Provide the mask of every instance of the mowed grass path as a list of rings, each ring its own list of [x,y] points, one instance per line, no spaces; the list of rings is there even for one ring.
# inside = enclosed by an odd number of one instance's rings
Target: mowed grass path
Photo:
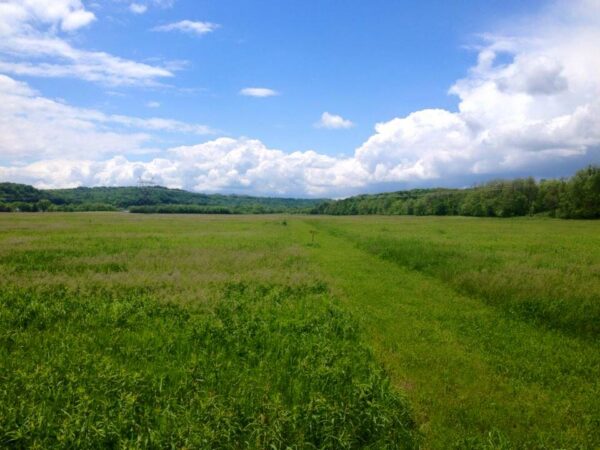
[[[537,226],[552,236],[553,227],[564,227],[568,223],[557,221],[513,221],[441,218],[368,218],[322,219],[306,220],[307,225],[318,231],[317,245],[312,249],[312,255],[329,277],[329,283],[339,289],[338,295],[363,322],[379,357],[390,372],[397,388],[406,392],[414,409],[428,448],[598,448],[600,444],[600,345],[594,337],[580,338],[489,304],[483,299],[461,295],[448,281],[406,267],[365,250],[357,236],[371,237],[380,232],[412,239],[420,234],[425,261],[438,251],[444,257],[444,248],[434,244],[440,233],[479,233],[478,244],[484,253],[492,242]],[[571,223],[572,239],[594,245],[598,240],[593,230],[600,230],[599,223],[586,224]],[[593,273],[588,273],[587,285],[577,286],[576,293],[598,286]],[[570,261],[580,255],[582,248],[565,248],[563,259]],[[519,241],[501,243],[518,254]],[[489,226],[496,227],[497,234],[484,233]],[[570,245],[567,236],[554,245]],[[594,270],[595,265],[579,267],[582,272]],[[394,224],[406,226],[409,230],[393,230]],[[572,279],[567,271],[562,283],[567,283]],[[497,276],[492,269],[489,275],[493,280]],[[532,278],[530,283],[539,285],[539,280]],[[515,264],[527,264],[521,260],[515,260]],[[531,261],[538,263],[534,254]]]

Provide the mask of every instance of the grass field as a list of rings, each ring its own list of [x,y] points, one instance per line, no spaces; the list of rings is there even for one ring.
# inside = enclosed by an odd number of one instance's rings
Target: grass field
[[[0,214],[0,446],[20,448],[297,448],[600,448],[600,222],[536,219],[262,216],[142,216],[119,213],[46,214]]]

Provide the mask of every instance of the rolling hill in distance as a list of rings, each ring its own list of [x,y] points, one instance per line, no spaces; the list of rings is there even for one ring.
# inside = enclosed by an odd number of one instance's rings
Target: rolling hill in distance
[[[183,208],[180,212],[201,212],[203,207],[207,211],[220,212],[217,208],[230,213],[267,213],[282,212],[292,210],[307,210],[322,202],[322,199],[301,199],[270,197],[257,197],[237,195],[209,194],[198,193],[159,186],[138,187],[134,186],[126,187],[81,187],[69,189],[38,189],[28,185],[12,183],[0,183],[0,202],[7,204],[19,204],[26,203],[33,205],[45,200],[46,209],[55,209],[63,211],[67,211],[71,208],[75,210],[118,210],[146,206],[187,206],[187,211]],[[200,208],[195,211],[193,207]]]

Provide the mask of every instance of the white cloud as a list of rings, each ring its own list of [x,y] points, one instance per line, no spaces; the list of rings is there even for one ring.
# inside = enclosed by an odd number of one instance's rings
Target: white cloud
[[[189,189],[204,191],[220,191],[286,195],[321,195],[341,187],[345,189],[352,186],[357,186],[357,180],[364,176],[362,168],[351,159],[341,159],[319,154],[313,151],[286,153],[276,149],[270,149],[258,140],[244,139],[221,138],[199,145],[170,149],[171,159],[181,165],[180,176],[180,185]]]
[[[156,158],[148,162],[132,161],[120,155],[106,160],[95,161],[88,159],[59,159],[43,160],[17,167],[0,167],[0,179],[9,179],[33,184],[42,187],[93,185],[125,185],[135,183],[138,178],[152,178],[158,183],[166,186],[208,192],[234,192],[251,194],[288,196],[307,195],[318,196],[359,186],[366,173],[355,160],[334,158],[311,151],[290,153],[268,148],[259,140],[221,138],[195,146],[179,147],[169,150],[167,158]]]
[[[132,13],[137,14],[143,14],[148,11],[146,10],[148,9],[147,5],[136,3],[131,3],[129,7],[129,9]]]
[[[165,32],[174,31],[179,31],[198,35],[199,36],[213,32],[221,26],[210,22],[183,20],[178,22],[164,25],[153,28],[153,31]]]
[[[320,121],[315,124],[315,127],[319,128],[336,129],[347,129],[352,127],[355,125],[349,120],[345,119],[339,115],[331,114],[328,112],[324,112],[321,117]]]
[[[21,29],[33,21],[56,24],[64,31],[73,31],[88,25],[96,19],[94,14],[86,9],[80,0],[26,0],[22,1],[14,0],[4,0],[0,6],[0,32],[6,34]]]
[[[121,58],[104,52],[80,50],[72,46],[60,31],[73,32],[86,26],[95,20],[95,15],[86,9],[80,0],[8,0],[0,3],[0,72],[22,75],[45,77],[72,77],[112,85],[156,85],[159,79],[173,76],[173,70]]]
[[[459,98],[458,111],[424,110],[377,125],[375,134],[356,151],[356,157],[372,174],[376,181],[442,180],[453,177],[489,174],[509,175],[516,172],[538,174],[542,167],[552,165],[555,169],[572,160],[600,160],[600,78],[597,74],[600,67],[600,55],[592,43],[600,42],[600,16],[591,14],[589,1],[556,3],[549,13],[528,22],[528,30],[536,31],[510,30],[511,35],[487,35],[479,51],[477,65],[471,69],[467,77],[456,82],[449,91]]]
[[[122,115],[109,115],[94,109],[79,108],[41,96],[27,85],[0,74],[0,160],[11,161],[16,163],[36,159],[56,158],[55,157],[80,159],[84,156],[89,159],[104,157],[111,154],[134,154],[157,150],[150,145],[153,132],[182,133],[196,135],[205,135],[213,131],[205,125],[194,124],[161,118],[141,118]]]
[[[162,105],[159,102],[155,101],[150,101],[146,103],[146,106],[149,108],[158,108]]]
[[[250,87],[240,90],[240,95],[246,96],[257,97],[261,98],[275,96],[279,95],[279,92],[268,88],[258,87]]]

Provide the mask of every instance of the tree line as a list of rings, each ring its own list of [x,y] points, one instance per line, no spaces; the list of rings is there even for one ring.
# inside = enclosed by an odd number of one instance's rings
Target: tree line
[[[563,218],[590,219],[600,218],[600,166],[591,165],[567,179],[536,180],[530,177],[510,180],[496,180],[467,189],[419,189],[371,195],[362,195],[340,200],[324,202],[311,210],[312,214],[347,215],[366,215],[371,214],[394,215],[457,215],[487,217],[509,217],[531,215],[544,215]]]

